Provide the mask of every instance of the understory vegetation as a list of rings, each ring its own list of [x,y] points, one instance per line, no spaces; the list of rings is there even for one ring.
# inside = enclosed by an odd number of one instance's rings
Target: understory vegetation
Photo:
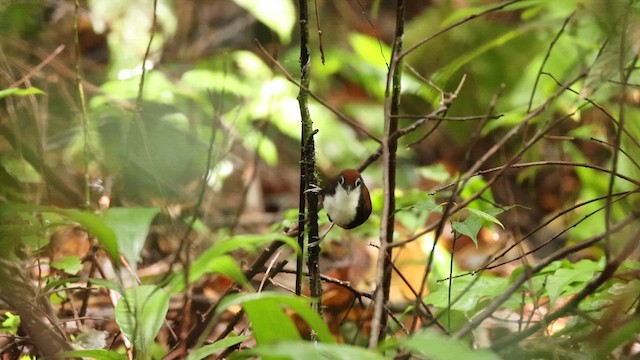
[[[0,4],[0,359],[73,358],[118,359],[577,359],[627,359],[640,355],[640,200],[640,73],[640,4],[635,0],[433,0],[429,1],[333,0],[128,0],[16,0]],[[322,188],[344,169],[358,169],[371,195],[372,214],[365,223],[351,230],[333,226],[321,206]]]

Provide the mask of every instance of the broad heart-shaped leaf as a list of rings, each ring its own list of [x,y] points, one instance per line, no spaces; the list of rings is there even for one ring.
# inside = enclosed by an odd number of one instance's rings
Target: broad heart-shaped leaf
[[[466,208],[470,214],[466,219],[460,222],[456,221],[452,223],[452,229],[457,232],[471,238],[476,246],[478,246],[477,235],[481,228],[483,221],[487,222],[487,221],[498,225],[504,228],[503,224],[494,216],[514,207],[512,206],[505,209],[497,208],[491,209],[488,211],[483,211],[472,208]]]
[[[309,360],[324,360],[328,359],[343,360],[350,360],[354,359],[363,360],[383,360],[386,358],[377,352],[360,347],[346,344],[332,344],[304,341],[282,341],[272,344],[262,345],[235,353],[232,359],[258,358],[273,359],[285,359],[296,360],[300,359]]]
[[[140,253],[144,245],[149,229],[150,224],[152,220],[159,211],[157,208],[112,208],[104,213],[104,222],[115,232],[119,250],[128,262],[131,269],[135,274]]]
[[[285,311],[286,307],[291,309],[309,325],[310,329],[315,332],[319,341],[330,343],[335,342],[324,320],[310,307],[307,299],[290,295],[272,292],[260,292],[230,296],[221,301],[216,312],[218,315],[231,305],[241,304],[246,312],[252,324],[253,334],[258,344],[268,344],[285,340],[298,340],[302,338],[291,318]]]
[[[199,360],[203,359],[212,354],[216,352],[237,344],[251,337],[244,335],[242,336],[237,336],[229,337],[219,340],[212,344],[206,345],[198,349],[191,351],[187,357],[187,360]]]
[[[467,236],[472,239],[477,248],[478,245],[477,240],[477,235],[482,227],[482,222],[479,216],[472,214],[465,219],[461,222],[455,220],[452,224],[452,228],[454,231]]]
[[[504,225],[493,215],[489,212],[487,210],[487,212],[476,209],[471,208],[467,208],[470,212],[482,219],[496,224],[503,228],[504,228]],[[504,209],[497,208],[493,209],[498,211],[497,214],[502,213]]]
[[[115,318],[122,332],[133,344],[136,359],[150,359],[149,350],[163,322],[168,311],[170,297],[165,291],[154,285],[141,285],[126,290],[123,296],[119,300],[115,310]]]
[[[235,3],[243,7],[259,20],[278,34],[283,43],[288,43],[291,37],[291,32],[295,23],[295,9],[291,0],[271,0],[267,1],[245,0],[234,0]]]
[[[432,360],[447,360],[454,359],[477,360],[498,360],[501,358],[488,350],[473,350],[461,341],[442,334],[427,330],[428,331],[419,332],[409,337],[402,338],[391,347],[400,347],[410,352]]]

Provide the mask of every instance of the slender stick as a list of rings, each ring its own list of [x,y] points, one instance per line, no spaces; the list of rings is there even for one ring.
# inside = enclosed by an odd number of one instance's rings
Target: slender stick
[[[381,340],[385,338],[388,319],[384,310],[389,299],[392,268],[392,249],[389,245],[393,242],[395,211],[395,188],[397,139],[394,135],[398,129],[398,119],[401,87],[402,61],[400,55],[403,45],[405,4],[405,0],[398,0],[396,8],[396,30],[385,95],[385,122],[382,144],[384,203],[382,215],[380,241],[380,248],[376,272],[376,287],[374,296],[375,302],[374,313],[371,324],[371,331],[369,341],[369,348],[376,348]]]
[[[309,220],[308,243],[314,243],[319,241],[318,214],[318,194],[314,191],[306,191],[318,182],[315,167],[315,148],[314,137],[315,133],[308,105],[310,77],[310,55],[309,50],[308,13],[307,0],[299,0],[300,49],[300,64],[301,76],[299,93],[297,97],[301,116],[301,150],[300,197],[298,225],[299,229],[298,242],[302,251],[297,256],[296,294],[301,295],[302,268],[304,253],[304,229],[305,221]],[[314,246],[309,249],[308,261],[307,265],[310,279],[310,293],[315,309],[321,313],[320,299],[322,294],[319,266],[319,246]],[[307,212],[305,217],[305,201]]]

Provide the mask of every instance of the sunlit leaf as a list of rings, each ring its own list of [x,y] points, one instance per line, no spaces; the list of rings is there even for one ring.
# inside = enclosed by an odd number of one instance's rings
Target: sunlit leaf
[[[291,36],[291,32],[295,23],[295,10],[291,0],[273,0],[265,1],[243,0],[234,0],[235,3],[243,7],[252,14],[259,20],[277,33],[283,43],[289,43]]]
[[[81,259],[77,256],[65,256],[60,259],[52,261],[51,264],[52,267],[62,270],[67,273],[73,275],[77,273],[82,269],[82,264]]]
[[[43,94],[45,93],[41,90],[37,88],[33,87],[28,87],[30,88],[12,88],[4,89],[0,90],[0,99],[1,99],[8,96],[13,96],[13,95],[17,96],[38,95]]]

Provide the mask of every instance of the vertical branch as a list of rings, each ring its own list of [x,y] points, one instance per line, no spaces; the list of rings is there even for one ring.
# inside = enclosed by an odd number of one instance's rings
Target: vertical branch
[[[384,310],[388,301],[391,281],[392,261],[392,247],[388,246],[393,242],[394,229],[396,161],[397,137],[392,136],[398,129],[398,118],[401,87],[402,63],[401,53],[403,44],[405,0],[397,0],[396,29],[385,94],[384,134],[382,140],[384,202],[381,225],[380,248],[376,272],[375,306],[371,327],[371,334],[369,340],[369,348],[375,348],[380,340],[384,339],[388,320]]]
[[[81,56],[79,42],[79,30],[78,26],[79,22],[79,15],[80,9],[79,0],[75,0],[74,21],[74,36],[75,58],[75,66],[76,84],[80,102],[83,139],[83,161],[84,183],[84,207],[88,208],[90,205],[90,188],[89,165],[89,156],[88,121],[85,96],[81,73]]]
[[[304,226],[305,220],[309,220],[309,228],[308,235],[309,243],[319,242],[317,209],[318,203],[318,192],[306,191],[310,188],[309,184],[317,184],[317,178],[315,170],[315,150],[313,125],[308,106],[308,101],[310,78],[310,57],[308,47],[309,36],[308,29],[308,13],[307,0],[299,0],[299,14],[300,36],[301,40],[300,51],[301,84],[298,97],[301,117],[301,172],[299,218],[299,230],[298,241],[300,248],[304,250]],[[318,263],[319,253],[319,246],[310,247],[308,265],[310,280],[310,294],[314,300],[314,305],[320,313],[319,299],[322,293]],[[297,259],[296,293],[301,294],[302,270],[304,251],[300,252]],[[305,199],[307,211],[305,215]]]
[[[625,73],[625,58],[627,41],[628,13],[626,10],[621,20],[619,52],[619,74],[621,85],[621,98],[617,126],[614,141],[611,171],[609,179],[605,212],[605,228],[608,235],[612,218],[611,213],[611,209],[613,201],[612,195],[614,191],[614,186],[616,178],[615,175],[617,173],[621,143],[622,133],[625,127],[625,105],[627,93],[627,87],[628,81],[634,69],[638,58],[636,56],[631,64],[628,71]],[[605,256],[608,263],[611,259],[612,255],[611,237],[607,235],[604,242]]]

